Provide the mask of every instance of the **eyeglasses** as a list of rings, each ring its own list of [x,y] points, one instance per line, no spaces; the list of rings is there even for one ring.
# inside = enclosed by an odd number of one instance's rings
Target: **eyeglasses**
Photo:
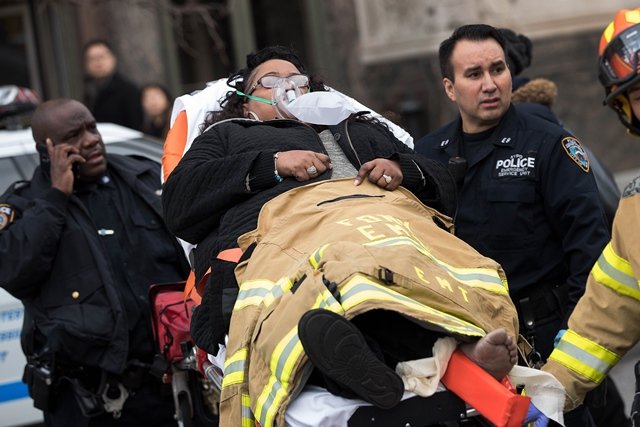
[[[274,88],[279,80],[284,79],[292,82],[297,88],[303,87],[307,87],[309,84],[309,76],[302,74],[294,74],[286,77],[275,75],[264,75],[252,86],[248,92],[250,94],[260,85],[264,88],[269,89]]]

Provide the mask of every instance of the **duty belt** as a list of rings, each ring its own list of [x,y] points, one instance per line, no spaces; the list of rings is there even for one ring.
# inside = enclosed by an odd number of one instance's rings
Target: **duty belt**
[[[539,322],[552,316],[562,320],[568,301],[568,290],[565,284],[545,284],[533,286],[530,292],[525,291],[515,292],[512,298],[516,306],[520,324],[520,330],[531,346],[532,350],[527,359],[529,366],[540,369],[544,362],[541,355],[536,348],[537,341],[536,328]]]
[[[135,360],[127,362],[127,366],[122,374],[111,374],[96,367],[64,365],[57,365],[55,369],[55,376],[60,378],[64,377],[78,379],[86,386],[97,390],[100,386],[103,379],[103,373],[116,379],[124,385],[128,390],[135,391],[147,384],[157,380],[150,374],[150,366],[142,362]]]
[[[568,292],[567,285],[563,283],[556,284],[537,284],[520,291],[513,292],[511,296],[520,318],[521,323],[526,322],[522,316],[523,312],[529,310],[531,317],[536,320],[540,320],[555,316],[561,318],[564,316],[568,302]],[[529,309],[522,307],[522,301],[528,300]]]
[[[112,374],[95,367],[58,365],[55,370],[59,380],[67,381],[71,386],[76,396],[76,400],[84,416],[91,417],[99,415],[105,411],[111,414],[116,420],[120,417],[123,406],[129,395],[149,383],[156,382],[160,384],[158,379],[152,376],[148,365],[138,361],[134,360],[128,362],[127,366],[122,374]]]

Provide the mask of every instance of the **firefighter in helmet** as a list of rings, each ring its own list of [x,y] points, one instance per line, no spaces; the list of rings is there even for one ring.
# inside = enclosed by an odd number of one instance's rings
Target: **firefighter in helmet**
[[[585,293],[578,303],[568,322],[569,328],[560,338],[546,365],[543,369],[555,375],[565,387],[567,394],[565,410],[573,409],[582,402],[586,393],[596,387],[605,377],[609,371],[640,339],[640,177],[636,177],[624,190],[614,221],[611,241],[605,248],[590,273]],[[615,111],[630,134],[640,137],[640,8],[619,10],[602,35],[599,48],[599,76],[606,92],[605,103]],[[633,426],[640,426],[640,394],[636,393],[632,410]],[[637,384],[640,364],[636,364],[635,370]]]

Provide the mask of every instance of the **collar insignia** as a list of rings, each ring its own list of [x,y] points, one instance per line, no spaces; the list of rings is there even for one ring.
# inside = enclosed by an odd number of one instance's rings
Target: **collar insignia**
[[[588,157],[584,149],[576,138],[572,137],[564,137],[561,142],[564,149],[567,155],[585,172],[589,172],[590,168],[590,162]]]

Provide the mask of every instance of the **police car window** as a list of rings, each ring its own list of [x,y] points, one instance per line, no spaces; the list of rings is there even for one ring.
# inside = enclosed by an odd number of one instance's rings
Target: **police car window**
[[[29,179],[31,178],[34,170],[38,164],[38,158],[36,154],[27,154],[10,157],[0,158],[0,192],[4,192],[5,189],[15,181]]]
[[[11,184],[16,181],[23,179],[23,177],[21,174],[16,162],[13,158],[2,158],[0,161],[0,191],[3,192]]]
[[[0,158],[0,194],[14,182],[20,180],[27,180],[31,179],[33,173],[39,162],[38,156],[34,153],[9,157]],[[115,142],[107,145],[107,152],[113,154],[130,155],[134,154],[144,156],[157,162],[160,162],[162,154],[162,143],[150,140],[140,139],[135,140]]]
[[[107,144],[106,149],[107,153],[114,154],[130,155],[134,154],[143,156],[158,162],[161,160],[163,147],[162,143],[148,140],[140,140],[123,141]]]

